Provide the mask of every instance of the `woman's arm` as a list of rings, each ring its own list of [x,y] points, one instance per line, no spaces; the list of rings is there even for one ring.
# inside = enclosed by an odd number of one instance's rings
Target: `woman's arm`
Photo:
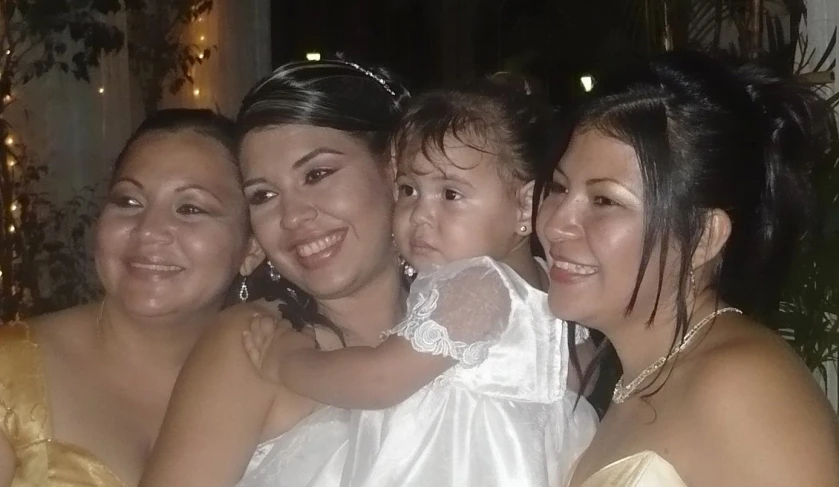
[[[264,424],[275,401],[294,401],[292,395],[259,377],[241,346],[241,333],[248,325],[254,309],[248,306],[238,306],[221,313],[219,322],[205,334],[196,346],[180,374],[157,442],[140,484],[144,487],[232,486],[240,479],[260,439]],[[300,408],[300,404],[291,403],[290,409]]]
[[[16,460],[15,455],[10,443],[4,434],[0,431],[0,487],[10,487],[15,474],[15,468]],[[2,408],[3,404],[0,404],[0,408]]]

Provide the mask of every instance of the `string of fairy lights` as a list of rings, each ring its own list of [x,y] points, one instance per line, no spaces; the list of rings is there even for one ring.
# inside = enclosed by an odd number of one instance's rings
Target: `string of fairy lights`
[[[6,164],[12,188],[16,178],[15,171],[19,170],[18,155],[14,152],[19,142],[11,126],[7,124],[7,135],[3,141],[6,147]],[[208,36],[206,30],[206,24],[204,16],[200,16],[195,20],[198,27],[195,31],[194,44],[198,51],[197,58],[202,62],[205,58],[205,50],[208,45]],[[17,231],[21,215],[22,206],[16,195],[9,206],[8,214],[12,217],[4,231],[13,236]],[[193,80],[192,93],[193,98],[197,100],[201,98],[203,92],[194,71],[196,67],[192,66],[190,74]],[[1,99],[5,109],[15,101],[15,96],[10,92]],[[104,78],[95,89],[98,94],[104,96],[107,91]],[[13,53],[8,48],[5,53],[7,57]],[[3,269],[0,269],[0,279],[3,279]]]

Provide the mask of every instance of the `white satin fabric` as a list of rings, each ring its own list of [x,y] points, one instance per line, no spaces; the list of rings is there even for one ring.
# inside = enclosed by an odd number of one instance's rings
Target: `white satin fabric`
[[[389,487],[394,486],[534,486],[565,486],[572,466],[594,435],[598,419],[591,405],[566,388],[568,369],[568,327],[549,313],[545,294],[529,285],[510,268],[485,257],[450,264],[417,279],[412,287],[407,318],[390,333],[406,337],[418,351],[448,355],[460,362],[398,406],[374,411],[346,411],[326,406],[280,437],[260,446],[240,487],[303,486]]]

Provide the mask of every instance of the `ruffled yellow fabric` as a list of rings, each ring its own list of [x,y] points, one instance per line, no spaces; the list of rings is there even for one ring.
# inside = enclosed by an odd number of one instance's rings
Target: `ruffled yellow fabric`
[[[85,450],[77,446],[52,439],[47,397],[40,352],[27,324],[18,322],[0,326],[0,419],[0,430],[8,439],[16,456],[16,467],[12,487],[127,487],[101,461]]]

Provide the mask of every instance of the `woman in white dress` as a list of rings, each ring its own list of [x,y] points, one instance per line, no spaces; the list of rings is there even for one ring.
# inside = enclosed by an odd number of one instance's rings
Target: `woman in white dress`
[[[559,163],[538,215],[537,232],[547,252],[551,279],[549,301],[553,315],[603,331],[623,367],[623,377],[615,388],[613,399],[592,444],[577,464],[571,487],[831,487],[839,485],[839,446],[836,416],[807,369],[780,337],[742,314],[772,304],[798,238],[805,228],[812,194],[808,184],[808,167],[822,156],[826,115],[822,101],[801,86],[791,85],[756,67],[733,68],[696,53],[670,53],[612,76],[600,77],[597,90],[575,117],[569,146]]]
[[[304,323],[318,323],[321,346],[327,348],[350,344],[372,344],[401,317],[407,295],[403,273],[392,242],[393,176],[388,166],[387,142],[398,121],[401,102],[408,93],[384,71],[373,71],[340,60],[286,64],[253,88],[243,101],[237,124],[248,137],[240,151],[244,180],[261,188],[259,195],[249,194],[252,229],[274,267],[265,273],[278,280],[270,287],[275,301],[233,306],[219,317],[219,323],[202,337],[179,377],[162,430],[140,486],[232,486],[241,478],[259,443],[279,437],[318,408],[315,403],[260,379],[242,347],[242,334],[255,312],[275,312],[278,298],[284,315]],[[323,446],[333,449],[347,438],[330,424],[317,425],[317,414],[292,437],[287,458],[299,483],[312,473],[305,452],[318,451]],[[240,297],[262,291],[242,286]],[[330,328],[343,335],[340,339]]]
[[[287,353],[288,341],[270,327],[255,326],[247,341],[253,360],[269,378],[302,395],[330,405],[354,410],[345,465],[334,462],[320,474],[347,487],[423,487],[562,486],[571,466],[592,438],[598,419],[588,402],[567,386],[572,369],[567,343],[577,338],[573,328],[551,316],[543,290],[548,281],[544,266],[531,254],[532,196],[536,168],[549,156],[553,110],[525,84],[512,83],[508,77],[478,80],[454,89],[434,90],[415,97],[408,103],[395,139],[398,195],[394,217],[395,243],[401,254],[420,274],[411,287],[406,316],[377,347],[351,347],[321,352],[313,345]],[[245,486],[269,486],[265,476],[273,474],[278,485],[286,485],[281,468],[245,476]]]

